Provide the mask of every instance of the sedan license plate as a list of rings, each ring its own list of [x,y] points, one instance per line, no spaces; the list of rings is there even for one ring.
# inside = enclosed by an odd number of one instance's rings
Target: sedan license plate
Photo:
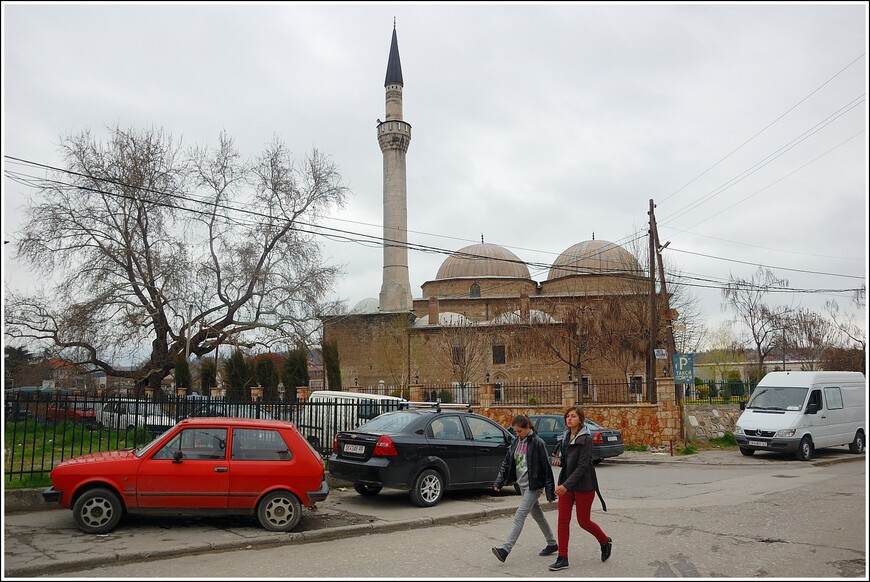
[[[348,453],[357,454],[363,454],[366,448],[362,445],[346,444],[344,446],[344,452]]]
[[[759,441],[749,440],[749,445],[753,446],[766,447],[768,446],[768,443],[763,441]]]
[[[609,441],[616,441],[618,440],[616,436],[608,436],[607,439]]]

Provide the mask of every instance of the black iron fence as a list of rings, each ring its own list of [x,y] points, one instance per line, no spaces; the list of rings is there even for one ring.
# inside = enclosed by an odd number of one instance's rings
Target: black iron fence
[[[353,429],[381,413],[398,408],[398,401],[367,399],[355,401],[305,402],[231,402],[220,398],[188,397],[140,398],[116,396],[74,395],[52,392],[6,391],[4,398],[4,473],[6,482],[21,481],[43,482],[54,466],[63,460],[90,453],[140,447],[184,418],[197,417],[232,417],[292,420],[302,435],[324,456],[330,452],[336,432]]]
[[[757,382],[728,381],[722,382],[707,381],[686,386],[685,390],[686,404],[691,405],[714,404],[733,404],[748,401]]]

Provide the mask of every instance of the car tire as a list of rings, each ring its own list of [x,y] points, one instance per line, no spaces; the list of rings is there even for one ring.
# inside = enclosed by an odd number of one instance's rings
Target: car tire
[[[795,459],[802,461],[808,461],[812,459],[813,455],[813,444],[811,438],[807,435],[802,438],[800,442],[799,446],[795,454]]]
[[[740,447],[740,451],[742,455],[747,456],[753,456],[755,452],[755,449],[751,449],[743,447]]]
[[[593,465],[599,465],[602,461],[604,459],[600,458],[596,458],[598,459],[593,459],[592,462]]]
[[[299,524],[302,516],[302,507],[298,498],[292,493],[288,491],[273,491],[265,496],[258,505],[257,516],[260,523],[266,530],[277,532],[289,532]]]
[[[419,507],[430,507],[435,505],[439,502],[443,495],[444,489],[444,479],[438,471],[431,469],[426,469],[419,474],[415,480],[412,488],[410,492],[412,502]]]
[[[377,486],[372,486],[358,483],[354,484],[354,488],[357,493],[363,496],[375,496],[380,493],[383,487]]]
[[[116,527],[122,518],[123,506],[119,497],[114,491],[104,488],[93,488],[80,495],[73,506],[73,513],[75,521],[81,531],[91,534],[101,534],[108,533]]]
[[[855,436],[853,440],[849,445],[849,451],[854,454],[859,454],[863,452],[865,446],[864,435],[862,431],[858,431]]]

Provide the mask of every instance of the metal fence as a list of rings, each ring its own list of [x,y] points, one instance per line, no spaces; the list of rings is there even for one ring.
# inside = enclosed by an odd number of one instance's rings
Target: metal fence
[[[381,413],[398,408],[398,401],[378,401],[365,399],[359,402],[230,402],[220,398],[169,397],[153,399],[112,396],[72,395],[55,392],[6,391],[4,398],[5,419],[4,426],[4,473],[6,482],[44,479],[55,465],[64,460],[85,454],[140,447],[182,419],[192,417],[233,417],[290,420],[294,422],[301,434],[324,456],[330,452],[336,432],[353,429]]]
[[[757,382],[744,382],[740,381],[718,382],[710,381],[687,386],[685,396],[687,405],[720,404],[733,404],[748,401]]]

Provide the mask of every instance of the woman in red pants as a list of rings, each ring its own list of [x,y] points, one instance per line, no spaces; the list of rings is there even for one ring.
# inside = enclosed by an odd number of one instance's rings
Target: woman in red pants
[[[556,562],[548,567],[552,571],[568,568],[568,548],[572,508],[576,504],[576,514],[579,525],[595,537],[601,547],[601,560],[606,561],[611,555],[612,541],[591,518],[591,508],[594,497],[597,493],[605,512],[607,507],[599,491],[596,473],[592,461],[592,438],[585,424],[585,415],[580,406],[574,405],[565,412],[564,417],[567,428],[562,436],[560,460],[555,460],[552,464],[562,466],[555,491],[558,498],[558,556]]]

